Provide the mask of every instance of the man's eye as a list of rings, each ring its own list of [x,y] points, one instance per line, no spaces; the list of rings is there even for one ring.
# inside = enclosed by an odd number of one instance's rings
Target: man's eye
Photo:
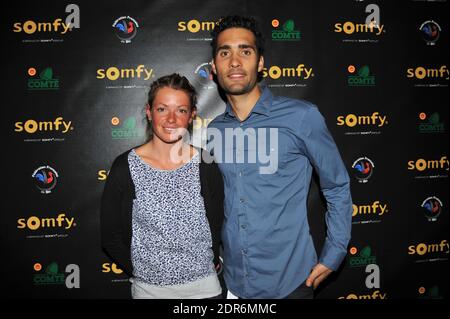
[[[226,51],[221,51],[220,53],[219,51],[219,56],[221,57],[225,57],[228,56],[228,52]]]
[[[244,50],[242,51],[243,55],[248,56],[252,54],[251,50]]]
[[[189,112],[185,109],[179,109],[179,113],[180,112],[184,114],[188,113]]]
[[[165,108],[161,107],[158,107],[156,108],[157,112],[161,112],[165,111]]]

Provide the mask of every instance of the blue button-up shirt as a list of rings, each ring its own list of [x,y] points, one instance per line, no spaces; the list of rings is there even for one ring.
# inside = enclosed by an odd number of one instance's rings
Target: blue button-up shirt
[[[225,218],[222,233],[224,249],[224,276],[228,289],[234,294],[242,298],[284,298],[299,286],[309,275],[313,267],[319,262],[336,271],[346,254],[351,230],[352,204],[348,174],[335,144],[317,107],[309,102],[281,97],[274,97],[268,88],[264,88],[261,96],[247,118],[241,122],[234,114],[228,103],[225,112],[214,119],[208,129],[208,147],[218,164],[224,178],[225,192]],[[327,236],[319,258],[316,253],[310,233],[307,217],[307,197],[310,185],[313,167],[319,176],[321,189],[327,201],[326,223],[327,227]]]

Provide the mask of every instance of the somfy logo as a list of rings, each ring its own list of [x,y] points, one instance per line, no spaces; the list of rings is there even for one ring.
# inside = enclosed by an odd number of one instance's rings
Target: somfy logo
[[[388,124],[387,117],[388,116],[382,115],[378,112],[374,112],[370,115],[355,115],[357,114],[339,115],[337,118],[337,125],[340,126],[354,127],[357,126],[372,126],[381,127]]]
[[[442,155],[440,159],[424,159],[420,158],[416,160],[414,160],[408,161],[408,170],[416,170],[420,172],[434,170],[442,170],[449,171],[449,166],[450,166],[448,157],[447,156],[443,156]]]
[[[353,211],[352,216],[354,217],[363,215],[363,216],[367,215],[371,215],[382,216],[390,210],[388,210],[388,206],[387,204],[383,204],[379,201],[375,201],[371,204],[367,205],[359,205],[353,204]]]
[[[71,229],[76,226],[75,219],[74,217],[68,217],[65,213],[61,213],[56,217],[43,217],[31,216],[27,218],[19,218],[17,221],[17,229],[25,229],[33,231],[44,229],[52,229],[57,228],[67,230]]]
[[[58,117],[53,121],[38,121],[31,119],[24,122],[15,122],[15,132],[22,132],[24,131],[29,134],[33,134],[37,132],[56,131],[66,133],[73,129],[72,122],[70,121],[66,122],[62,117]]]
[[[107,177],[109,173],[109,170],[99,170],[97,173],[97,180],[102,181],[106,181]]]
[[[118,267],[115,263],[103,263],[102,266],[102,272],[104,273],[108,273],[112,272],[115,274],[122,274],[123,272],[123,270]]]
[[[442,79],[449,80],[449,71],[446,65],[443,65],[438,68],[428,68],[421,66],[410,68],[407,69],[407,77],[410,78],[415,78],[421,80],[432,78],[438,78]]]
[[[29,35],[37,33],[54,33],[64,35],[69,31],[80,28],[80,10],[77,4],[70,4],[65,7],[65,12],[69,13],[63,22],[63,18],[57,18],[52,21],[46,22],[36,22],[32,20],[28,20],[24,22],[15,22],[13,25],[13,32],[17,33],[21,33],[23,32]],[[24,40],[24,42],[59,42],[63,40],[55,41],[55,39],[48,39],[46,40]]]
[[[199,21],[195,19],[187,21],[182,21],[178,22],[178,28],[177,30],[181,32],[185,32],[186,31],[192,33],[196,33],[202,31],[212,31],[218,23],[219,22],[211,21]]]
[[[440,253],[449,254],[449,244],[447,240],[441,240],[441,242],[437,243],[420,243],[416,245],[410,245],[408,248],[408,254],[411,255],[417,255],[422,256],[432,254]]]
[[[378,5],[374,4],[370,4],[366,6],[365,11],[368,14],[364,23],[360,23],[352,21],[339,22],[334,25],[334,33],[344,33],[351,37],[343,40],[345,42],[378,42],[378,40],[362,39],[355,39],[351,36],[358,35],[372,35],[378,37],[386,33],[386,27],[381,23],[380,14],[380,9]]]
[[[304,65],[306,64],[299,64],[294,67],[282,67],[275,65],[268,67],[263,68],[262,73],[262,77],[268,77],[272,79],[276,80],[280,78],[298,78],[306,80],[312,77],[314,77],[313,68],[309,68]]]
[[[120,68],[113,66],[106,68],[107,69],[102,68],[97,70],[97,74],[96,79],[107,79],[111,81],[115,81],[119,79],[137,78],[139,79],[148,80],[154,76],[152,68],[147,68],[142,64],[134,68]]]
[[[364,294],[359,294],[351,293],[346,296],[342,297],[337,298],[339,299],[387,299],[387,293],[381,293],[381,291],[380,290],[376,290],[372,292],[374,293]]]

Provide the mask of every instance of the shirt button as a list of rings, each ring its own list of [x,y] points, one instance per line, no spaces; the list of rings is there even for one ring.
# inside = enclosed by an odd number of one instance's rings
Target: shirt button
[[[242,127],[243,125],[243,123],[238,124]]]
[[[246,201],[242,198],[240,198],[240,202],[243,203]]]
[[[245,249],[243,249],[242,252],[243,255],[246,255],[247,254],[247,250]]]
[[[243,176],[242,175],[242,172],[239,172],[239,177]]]
[[[243,229],[246,229],[246,225],[241,225],[242,230]]]

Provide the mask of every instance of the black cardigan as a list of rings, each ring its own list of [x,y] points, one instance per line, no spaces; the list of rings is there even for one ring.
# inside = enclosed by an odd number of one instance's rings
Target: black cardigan
[[[101,212],[100,216],[101,232],[101,239],[102,247],[109,257],[128,275],[132,276],[131,248],[132,228],[132,203],[135,198],[135,187],[131,177],[128,162],[128,155],[130,150],[116,157],[113,163],[108,176],[101,199]],[[199,167],[200,171],[201,194],[204,199],[206,214],[210,226],[212,237],[212,246],[214,254],[214,265],[219,266],[220,233],[223,221],[223,202],[224,198],[223,183],[223,179],[217,165],[213,162],[210,164],[204,162],[202,153],[200,153],[201,162]]]

